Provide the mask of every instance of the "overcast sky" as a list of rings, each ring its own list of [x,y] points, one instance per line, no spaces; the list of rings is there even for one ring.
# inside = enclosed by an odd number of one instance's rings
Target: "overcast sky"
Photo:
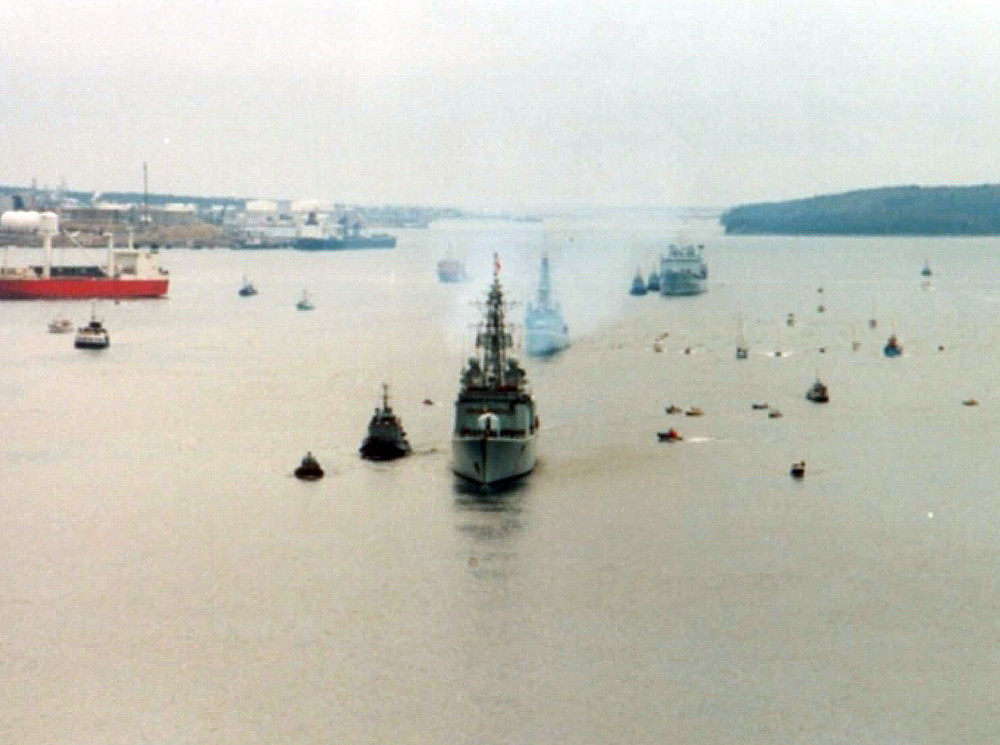
[[[0,5],[0,184],[66,183],[74,189],[142,189],[142,161],[148,161],[152,192],[502,207],[605,205],[731,205],[894,184],[968,184],[1000,181],[1000,12],[994,0],[893,0],[634,0],[457,2],[426,0],[335,2],[236,0],[3,0]]]

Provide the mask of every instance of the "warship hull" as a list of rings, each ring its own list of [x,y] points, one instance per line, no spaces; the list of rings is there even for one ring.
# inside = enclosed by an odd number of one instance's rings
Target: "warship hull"
[[[485,486],[492,485],[518,478],[532,472],[536,463],[536,440],[535,436],[511,438],[479,436],[481,437],[457,437],[453,439],[453,470],[459,476],[471,481]]]
[[[525,337],[525,350],[528,355],[535,356],[547,356],[565,349],[569,344],[568,334],[561,328],[555,329],[535,328],[526,330]]]

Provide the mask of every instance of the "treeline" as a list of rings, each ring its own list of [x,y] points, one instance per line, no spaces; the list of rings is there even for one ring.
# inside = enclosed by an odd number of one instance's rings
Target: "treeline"
[[[818,234],[843,235],[1000,235],[1000,184],[964,187],[934,187],[904,186],[879,188],[780,202],[738,206],[727,211],[719,218],[728,234]]]

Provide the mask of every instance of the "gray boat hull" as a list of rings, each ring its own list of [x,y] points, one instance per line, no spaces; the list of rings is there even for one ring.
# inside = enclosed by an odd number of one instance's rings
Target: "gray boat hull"
[[[528,474],[534,469],[536,462],[536,437],[532,435],[527,437],[506,438],[493,436],[487,437],[453,437],[453,470],[457,475],[484,486],[516,478]]]

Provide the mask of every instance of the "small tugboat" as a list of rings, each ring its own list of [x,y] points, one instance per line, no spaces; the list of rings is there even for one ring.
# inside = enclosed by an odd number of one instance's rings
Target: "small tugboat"
[[[649,275],[646,285],[647,292],[660,292],[661,284],[660,276],[659,272],[654,269]]]
[[[670,430],[657,432],[658,441],[663,442],[676,442],[681,440],[684,438],[673,428],[668,429]]]
[[[48,332],[58,334],[73,332],[74,326],[71,320],[61,315],[50,321],[48,325]]]
[[[647,294],[647,287],[646,282],[642,276],[641,269],[638,269],[634,277],[629,291],[632,296],[643,296]]]
[[[303,294],[301,299],[297,302],[296,307],[299,310],[304,311],[309,310],[313,310],[315,306],[314,306],[309,297],[307,290],[303,290]]]
[[[817,378],[813,385],[809,389],[805,395],[806,398],[811,401],[817,403],[829,403],[828,387]]]
[[[792,478],[799,479],[803,478],[805,474],[805,461],[798,461],[800,462],[793,463],[790,469],[790,474]]]
[[[890,336],[883,348],[883,352],[886,357],[894,358],[902,355],[903,350],[894,332]]]
[[[258,292],[253,283],[245,277],[244,278],[243,283],[238,292],[239,296],[244,297],[255,296]]]
[[[314,481],[323,477],[325,473],[320,465],[311,452],[307,452],[300,464],[294,471],[294,475],[301,480]]]
[[[362,458],[370,460],[392,460],[409,454],[411,450],[401,423],[392,410],[388,401],[388,386],[383,383],[383,394],[381,407],[377,407],[369,423],[367,435],[359,449]]]
[[[74,347],[80,349],[106,349],[110,344],[110,337],[108,331],[96,317],[96,313],[92,309],[92,315],[91,320],[88,325],[78,328],[74,343]]]

